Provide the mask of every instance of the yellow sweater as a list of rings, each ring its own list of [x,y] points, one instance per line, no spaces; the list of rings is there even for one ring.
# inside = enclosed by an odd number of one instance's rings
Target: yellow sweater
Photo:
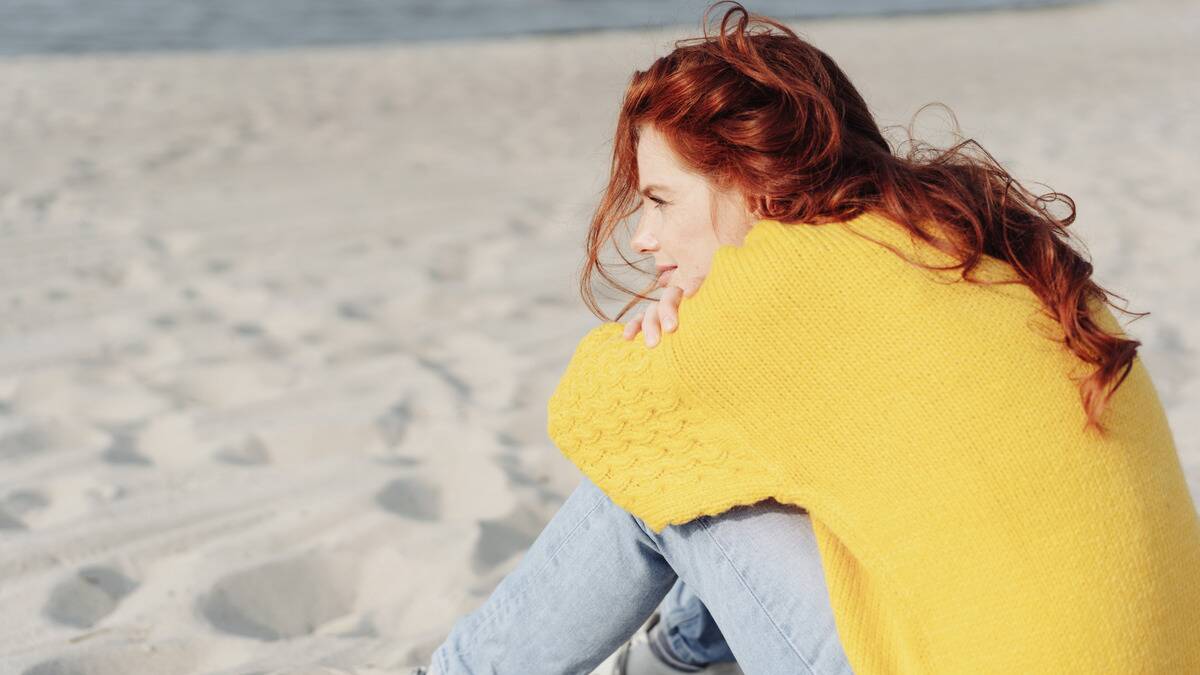
[[[1107,440],[1083,428],[1085,417],[1072,375],[1084,374],[1086,365],[1053,339],[1058,325],[1038,312],[1039,301],[1025,285],[982,286],[959,280],[957,273],[920,270],[850,228],[928,262],[948,265],[953,259],[909,236],[884,216],[866,213],[843,223],[816,225],[759,220],[740,246],[721,245],[702,288],[679,307],[679,327],[654,347],[622,338],[623,324],[607,321],[584,335],[548,403],[548,434],[565,456],[621,506],[655,530],[771,497],[809,510],[842,643],[856,674],[1200,673],[1200,524],[1158,395],[1139,358],[1100,420],[1111,432]],[[1009,264],[987,256],[977,276],[986,279],[1017,278]],[[1121,331],[1112,314],[1101,305],[1096,318],[1110,331]]]

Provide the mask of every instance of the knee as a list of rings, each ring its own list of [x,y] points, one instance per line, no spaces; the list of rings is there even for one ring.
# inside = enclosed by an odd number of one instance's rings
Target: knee
[[[612,517],[627,520],[639,529],[644,536],[657,547],[661,540],[661,535],[654,532],[642,519],[627,511],[619,505],[612,501],[608,494],[592,481],[588,476],[584,475],[576,489],[576,493],[592,504],[596,500],[602,501],[601,508],[607,510]]]

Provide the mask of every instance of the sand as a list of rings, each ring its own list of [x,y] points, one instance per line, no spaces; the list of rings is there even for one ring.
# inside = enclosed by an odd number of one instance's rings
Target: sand
[[[698,27],[299,51],[6,58],[0,65],[0,534],[0,673],[381,673],[424,662],[457,617],[479,605],[516,562],[580,477],[545,436],[545,404],[579,337],[599,321],[582,306],[575,285],[585,225],[605,179],[615,110],[628,77]],[[884,124],[904,126],[921,105],[938,100],[953,109],[966,136],[976,139],[1030,188],[1065,192],[1078,203],[1076,231],[1094,260],[1098,281],[1150,315],[1128,325],[1162,396],[1194,496],[1200,494],[1200,273],[1200,131],[1198,5],[1158,0],[1019,11],[795,22],[793,26],[841,63]],[[945,114],[936,108],[919,118],[918,136],[938,144],[948,139]]]

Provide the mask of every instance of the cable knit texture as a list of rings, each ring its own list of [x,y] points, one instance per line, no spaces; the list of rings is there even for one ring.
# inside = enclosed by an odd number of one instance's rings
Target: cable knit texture
[[[703,286],[679,306],[679,327],[654,347],[622,338],[623,324],[607,321],[584,335],[548,403],[548,434],[565,456],[621,506],[655,530],[771,497],[809,510],[842,644],[856,673],[1200,673],[1200,524],[1161,403],[1140,358],[1101,416],[1110,436],[1086,430],[1076,382],[1088,366],[1061,344],[1062,331],[1025,284],[972,285],[953,271],[921,270],[887,249],[930,264],[952,265],[953,258],[914,238],[882,215],[868,212],[844,222],[818,225],[758,220],[740,246],[719,246]],[[1008,263],[987,256],[972,276],[992,282],[1019,279]],[[1107,306],[1095,305],[1095,317],[1110,331],[1121,332]]]

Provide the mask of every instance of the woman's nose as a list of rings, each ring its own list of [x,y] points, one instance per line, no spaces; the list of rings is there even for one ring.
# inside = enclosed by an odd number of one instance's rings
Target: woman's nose
[[[639,224],[634,236],[631,240],[631,246],[635,252],[644,253],[657,249],[658,243],[656,239],[652,236],[648,229]]]

